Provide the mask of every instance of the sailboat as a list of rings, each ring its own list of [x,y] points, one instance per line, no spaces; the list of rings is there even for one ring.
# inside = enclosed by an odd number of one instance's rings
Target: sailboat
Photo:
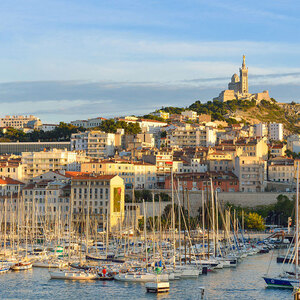
[[[288,288],[292,289],[296,286],[299,286],[300,282],[298,275],[298,270],[299,254],[298,250],[299,246],[299,165],[297,162],[297,179],[296,200],[296,204],[295,202],[296,210],[296,222],[295,227],[296,231],[295,236],[295,255],[294,259],[295,263],[295,273],[291,272],[285,272],[282,274],[276,277],[266,277],[268,276],[263,277],[264,280],[268,287],[283,288]]]

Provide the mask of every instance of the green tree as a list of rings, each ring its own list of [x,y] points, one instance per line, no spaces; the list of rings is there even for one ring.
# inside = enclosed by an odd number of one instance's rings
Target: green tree
[[[259,214],[254,212],[251,212],[247,214],[245,219],[246,221],[246,227],[249,229],[254,229],[259,231],[263,231],[265,228],[264,219]]]

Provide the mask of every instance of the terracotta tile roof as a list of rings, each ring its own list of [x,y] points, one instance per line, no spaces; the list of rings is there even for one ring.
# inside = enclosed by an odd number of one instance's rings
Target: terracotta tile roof
[[[13,179],[9,177],[0,177],[0,184],[11,184],[20,185],[24,185],[24,183],[20,181]]]
[[[83,173],[81,174],[75,175],[71,177],[71,179],[88,180],[88,179],[95,180],[110,180],[118,175],[97,175],[90,173]],[[76,173],[81,173],[82,172],[78,172]],[[77,172],[73,172],[75,173]]]

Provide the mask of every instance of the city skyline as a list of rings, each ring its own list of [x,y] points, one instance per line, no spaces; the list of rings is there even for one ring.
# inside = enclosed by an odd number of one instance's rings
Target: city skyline
[[[298,101],[300,70],[298,59],[299,38],[297,34],[299,4],[295,1],[289,1],[294,8],[292,12],[285,1],[272,1],[241,3],[237,1],[221,2],[188,1],[184,3],[177,1],[149,1],[142,3],[135,1],[124,1],[105,3],[94,1],[87,1],[83,4],[79,1],[30,1],[25,4],[19,1],[5,1],[0,4],[1,28],[0,40],[2,45],[1,49],[0,98],[2,105],[2,115],[11,114],[34,114],[47,122],[56,122],[63,119],[67,121],[76,119],[100,116],[107,117],[130,114],[142,115],[162,106],[188,106],[196,100],[206,101],[210,100],[225,88],[230,77],[241,64],[242,55],[245,54],[249,68],[249,92],[268,89],[271,96],[280,101]]]

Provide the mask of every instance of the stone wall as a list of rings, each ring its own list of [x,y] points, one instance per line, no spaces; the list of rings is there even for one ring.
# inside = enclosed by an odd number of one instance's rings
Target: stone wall
[[[235,192],[229,193],[218,193],[218,200],[222,203],[227,203],[227,202],[244,207],[254,207],[260,205],[266,205],[276,203],[277,197],[281,194],[288,196],[290,200],[295,193],[266,192],[256,193]],[[201,195],[201,191],[189,191],[190,212],[191,216],[195,216],[198,214],[198,210],[202,205]],[[146,202],[146,212],[147,216],[153,216],[153,209],[152,202]],[[155,201],[154,215],[159,215],[159,203]],[[166,205],[171,204],[171,202],[161,202],[161,211],[162,213]],[[163,192],[171,195],[171,191],[167,190],[156,190],[153,192],[158,193]],[[175,192],[175,204],[178,204],[178,198]],[[141,202],[140,207],[141,214],[143,214],[143,205]],[[180,192],[180,202],[182,206],[182,194]],[[185,198],[185,206],[187,209],[187,201]],[[131,196],[131,190],[127,193]]]

